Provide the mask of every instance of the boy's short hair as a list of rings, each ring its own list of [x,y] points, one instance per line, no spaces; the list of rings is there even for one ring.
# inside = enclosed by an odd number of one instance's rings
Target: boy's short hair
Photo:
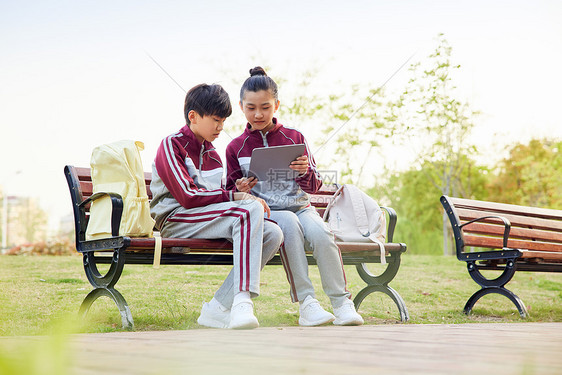
[[[215,84],[210,85],[206,84],[199,84],[189,90],[186,95],[184,107],[184,115],[188,125],[191,124],[187,114],[192,110],[193,110],[201,116],[217,116],[221,118],[226,118],[232,114],[232,107],[229,96],[222,86]]]

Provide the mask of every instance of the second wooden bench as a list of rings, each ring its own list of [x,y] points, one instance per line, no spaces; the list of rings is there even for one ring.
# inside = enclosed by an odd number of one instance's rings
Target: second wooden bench
[[[487,294],[496,293],[509,298],[516,306],[521,317],[527,317],[528,313],[524,303],[517,295],[505,287],[517,271],[552,272],[562,272],[562,211],[556,210],[442,196],[441,202],[449,218],[453,231],[458,260],[466,262],[468,271],[472,278],[481,288],[468,299],[464,308],[464,313],[469,314],[477,301]],[[500,275],[492,279],[485,277],[481,271],[496,270],[502,271]]]

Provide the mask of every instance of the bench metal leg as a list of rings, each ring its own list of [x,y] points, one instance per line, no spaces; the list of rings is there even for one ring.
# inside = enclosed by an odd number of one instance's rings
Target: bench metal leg
[[[79,312],[79,316],[83,319],[85,318],[93,302],[104,295],[114,301],[118,308],[121,315],[122,325],[123,329],[134,330],[134,321],[129,307],[126,301],[120,292],[112,288],[96,288],[89,293],[81,304]]]
[[[105,275],[101,275],[98,269],[95,254],[95,252],[86,252],[83,256],[83,263],[86,275],[89,281],[94,288],[111,288],[116,284],[120,277],[125,263],[125,249],[114,249],[109,269]]]
[[[400,315],[400,319],[403,323],[409,320],[409,314],[404,301],[400,295],[393,289],[387,285],[371,285],[362,289],[356,296],[353,301],[357,310],[365,297],[372,293],[377,292],[381,292],[387,294],[395,303],[398,308]]]
[[[524,318],[528,317],[527,309],[521,299],[511,291],[505,288],[505,286],[513,277],[517,269],[516,259],[507,259],[503,272],[496,279],[487,279],[480,271],[476,261],[467,261],[467,268],[472,279],[483,288],[471,295],[464,308],[464,313],[468,315],[471,313],[472,309],[477,301],[484,296],[491,293],[496,293],[504,296],[511,300],[512,302],[517,308],[521,317]]]
[[[517,308],[522,319],[523,318],[527,318],[528,314],[527,310],[524,304],[520,298],[512,292],[507,289],[503,287],[484,287],[472,295],[467,302],[464,308],[464,313],[468,315],[471,313],[472,309],[477,301],[482,297],[488,294],[495,293],[502,295],[510,299]]]
[[[517,269],[515,259],[508,259],[501,275],[494,279],[489,279],[484,276],[480,271],[478,265],[475,261],[467,261],[467,267],[469,274],[474,281],[479,285],[484,288],[489,287],[502,287],[510,281],[514,275]]]
[[[80,307],[79,314],[81,318],[85,318],[93,302],[104,295],[114,301],[118,308],[121,315],[122,325],[123,329],[134,329],[134,324],[131,312],[125,299],[114,287],[121,275],[125,264],[125,249],[114,249],[111,259],[106,259],[103,263],[110,262],[108,271],[103,276],[98,269],[98,263],[95,252],[86,252],[83,256],[83,264],[86,275],[89,281],[94,288],[85,298]]]
[[[358,309],[364,298],[370,294],[378,291],[386,294],[394,301],[398,308],[400,315],[401,322],[406,322],[410,317],[403,299],[395,290],[388,286],[388,283],[394,278],[398,271],[400,264],[400,254],[391,254],[391,256],[387,257],[388,263],[384,272],[379,275],[375,275],[370,272],[367,267],[367,264],[363,263],[356,266],[358,272],[360,276],[368,285],[360,291],[354,299],[355,308]]]

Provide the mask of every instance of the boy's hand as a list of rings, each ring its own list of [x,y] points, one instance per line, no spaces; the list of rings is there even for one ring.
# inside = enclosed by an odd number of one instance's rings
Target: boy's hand
[[[303,155],[294,160],[289,166],[290,169],[297,171],[300,175],[305,174],[308,170],[308,165],[309,165],[307,156]]]
[[[237,180],[236,179],[235,186],[236,184],[236,189],[241,192],[250,193],[251,189],[256,185],[258,181],[255,177],[252,177],[248,178],[244,177]]]
[[[264,211],[267,215],[267,216],[269,219],[271,215],[271,211],[270,208],[266,202],[262,198],[254,197],[257,201],[261,203],[264,209]]]
[[[257,200],[263,206],[265,214],[266,212],[269,219],[271,212],[270,208],[267,203],[263,199],[244,192],[235,192],[234,195],[234,199],[235,201],[244,200]]]

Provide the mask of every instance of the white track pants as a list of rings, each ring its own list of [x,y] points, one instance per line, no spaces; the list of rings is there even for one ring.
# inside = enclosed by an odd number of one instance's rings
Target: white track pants
[[[180,207],[168,218],[161,231],[163,237],[176,238],[227,239],[233,242],[233,268],[221,286],[215,294],[215,298],[225,307],[230,308],[235,294],[242,291],[249,291],[253,297],[259,295],[260,270],[275,254],[283,241],[283,235],[280,229],[276,224],[264,219],[263,205],[254,200],[244,200],[246,201],[225,202],[197,208],[187,209]]]

